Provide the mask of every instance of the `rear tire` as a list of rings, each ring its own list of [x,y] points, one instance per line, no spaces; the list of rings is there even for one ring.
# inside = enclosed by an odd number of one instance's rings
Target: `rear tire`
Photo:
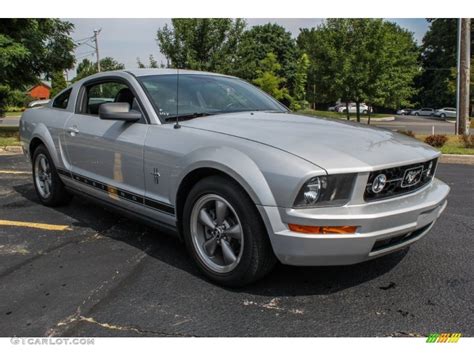
[[[72,195],[67,192],[63,183],[59,177],[50,155],[46,147],[41,144],[34,151],[32,160],[33,174],[33,180],[37,196],[42,204],[51,207],[67,204],[71,199]]]
[[[184,239],[187,250],[202,273],[211,280],[222,285],[234,287],[242,286],[253,282],[263,277],[272,269],[276,262],[265,227],[255,205],[242,188],[232,180],[219,176],[210,176],[198,182],[191,190],[185,203],[182,220]]]

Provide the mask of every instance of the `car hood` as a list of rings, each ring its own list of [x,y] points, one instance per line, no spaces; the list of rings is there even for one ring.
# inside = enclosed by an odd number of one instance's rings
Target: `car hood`
[[[431,159],[441,154],[429,146],[414,139],[388,130],[336,119],[317,118],[286,113],[246,112],[219,115],[204,117],[182,122],[183,127],[199,129],[220,133],[264,144],[290,153],[308,161],[326,170],[330,173],[353,171],[369,171],[391,166],[403,165]]]

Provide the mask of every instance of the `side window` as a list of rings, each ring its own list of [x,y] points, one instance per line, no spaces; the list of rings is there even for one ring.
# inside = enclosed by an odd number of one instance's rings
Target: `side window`
[[[138,102],[133,93],[127,85],[120,81],[115,81],[110,79],[102,82],[97,82],[85,86],[80,109],[79,108],[79,113],[98,116],[100,106],[105,103],[110,103],[117,102],[128,103],[131,110],[142,112],[142,118],[136,123],[146,123],[146,120]]]
[[[98,115],[100,105],[104,103],[113,102],[128,102],[132,107],[134,97],[132,93],[125,84],[118,82],[108,81],[110,82],[99,83],[91,85],[86,88],[86,96],[87,94],[86,102],[85,113],[94,115]]]
[[[55,98],[53,102],[52,107],[62,109],[66,109],[68,105],[69,100],[72,90],[73,89],[69,89]]]

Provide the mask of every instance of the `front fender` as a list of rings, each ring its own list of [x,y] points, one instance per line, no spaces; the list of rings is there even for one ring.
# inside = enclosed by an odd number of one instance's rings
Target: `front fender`
[[[212,168],[221,171],[236,180],[245,190],[256,205],[276,206],[276,202],[273,194],[262,172],[254,160],[252,160],[249,156],[238,150],[230,147],[206,147],[194,151],[185,156],[181,162],[180,166],[183,169],[177,169],[176,173],[177,179],[174,180],[174,185],[172,191],[177,191],[184,178],[191,172],[200,168]],[[174,206],[176,203],[176,195],[170,197]]]

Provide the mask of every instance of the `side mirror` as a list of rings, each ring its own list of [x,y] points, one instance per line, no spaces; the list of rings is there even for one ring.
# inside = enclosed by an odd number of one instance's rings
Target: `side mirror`
[[[112,103],[105,103],[99,106],[99,115],[100,119],[109,120],[116,120],[128,122],[134,122],[139,120],[143,117],[140,112],[134,110],[130,110],[130,106],[128,103],[118,102]]]

